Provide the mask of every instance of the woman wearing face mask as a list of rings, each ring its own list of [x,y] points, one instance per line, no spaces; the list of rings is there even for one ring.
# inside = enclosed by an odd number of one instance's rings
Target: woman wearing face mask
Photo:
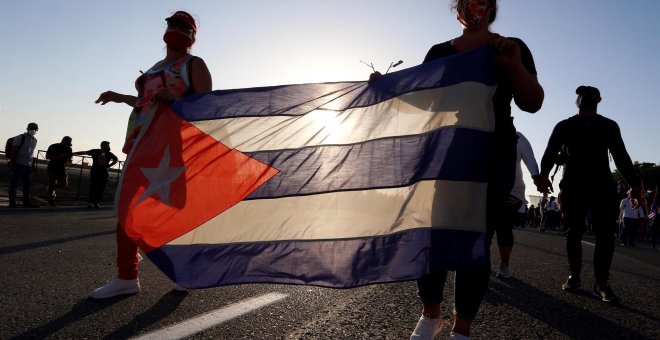
[[[165,58],[154,65],[136,80],[137,96],[121,94],[111,91],[107,91],[101,94],[95,102],[103,105],[109,102],[124,103],[134,108],[129,120],[126,141],[122,151],[130,155],[134,145],[134,141],[148,126],[156,111],[158,104],[168,104],[182,97],[193,94],[208,92],[212,90],[212,79],[209,71],[205,63],[201,58],[191,55],[189,51],[195,42],[197,27],[195,20],[188,12],[178,11],[166,19],[167,27],[163,39],[167,46]],[[113,297],[118,295],[139,293],[140,288],[138,277],[138,246],[125,233],[123,228],[118,225],[117,232],[117,240],[118,252],[117,258],[118,276],[107,284],[93,291],[90,296],[97,299]],[[184,289],[175,284],[174,289]]]
[[[490,253],[490,241],[497,225],[502,223],[507,217],[507,209],[518,209],[508,205],[507,199],[514,183],[516,169],[516,131],[512,121],[510,104],[512,99],[521,110],[532,113],[540,110],[544,97],[544,92],[537,79],[535,65],[530,51],[522,40],[515,38],[506,38],[490,31],[490,24],[496,19],[497,7],[497,0],[454,0],[452,6],[457,12],[457,18],[463,28],[463,34],[456,38],[434,46],[427,53],[424,63],[448,56],[486,46],[493,46],[497,52],[497,89],[492,99],[495,113],[495,142],[493,148],[495,162],[491,166],[488,189],[486,254]],[[490,273],[490,263],[472,270],[455,272],[455,314],[450,335],[450,339],[468,339],[471,323],[475,317],[488,284]],[[423,313],[410,339],[430,339],[441,330],[440,308],[447,272],[441,271],[433,273],[418,280],[419,294],[423,304]]]

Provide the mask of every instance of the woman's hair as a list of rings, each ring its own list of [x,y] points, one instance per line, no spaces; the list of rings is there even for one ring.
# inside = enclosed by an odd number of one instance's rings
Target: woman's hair
[[[497,0],[489,0],[489,5],[492,10],[490,13],[489,20],[489,24],[491,24],[495,21],[497,13]],[[451,7],[455,12],[460,5],[467,0],[452,0],[451,5]]]

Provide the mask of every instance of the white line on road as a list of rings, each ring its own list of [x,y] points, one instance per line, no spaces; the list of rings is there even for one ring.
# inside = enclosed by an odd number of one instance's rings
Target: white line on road
[[[172,326],[137,337],[132,339],[139,340],[146,340],[181,339],[190,336],[206,329],[248,313],[255,310],[279,301],[289,296],[281,293],[270,293],[218,309],[197,317]]]

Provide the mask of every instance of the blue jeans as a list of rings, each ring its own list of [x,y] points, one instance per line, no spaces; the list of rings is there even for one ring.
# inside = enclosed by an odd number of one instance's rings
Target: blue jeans
[[[23,202],[28,205],[32,203],[31,191],[32,187],[32,170],[31,166],[27,165],[21,165],[17,164],[14,171],[12,173],[9,191],[9,201],[10,205],[16,205],[16,192],[18,184],[21,179],[23,183]]]

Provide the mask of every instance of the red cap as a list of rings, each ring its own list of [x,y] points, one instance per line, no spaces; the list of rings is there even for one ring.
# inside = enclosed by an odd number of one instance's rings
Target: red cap
[[[171,16],[165,19],[167,21],[174,20],[178,21],[183,22],[191,26],[195,32],[197,31],[197,27],[194,18],[188,13],[184,11],[177,11]]]

